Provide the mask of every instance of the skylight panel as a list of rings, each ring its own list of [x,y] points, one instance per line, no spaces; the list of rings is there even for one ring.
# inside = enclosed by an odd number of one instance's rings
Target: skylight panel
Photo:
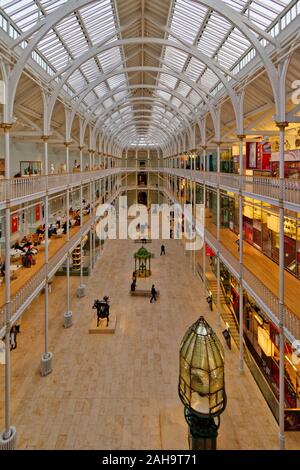
[[[193,105],[192,106],[196,107],[202,100],[200,96],[197,92],[193,90],[189,95],[188,100],[189,98],[189,102]]]
[[[180,81],[179,86],[178,86],[176,91],[182,95],[184,97],[186,97],[191,90],[190,86],[188,85],[184,82]]]
[[[170,100],[171,96],[170,94],[166,92],[161,90],[157,90],[156,94],[165,100],[168,101]]]
[[[177,82],[177,79],[174,77],[170,75],[161,73],[160,76],[160,83],[161,83],[168,86],[172,88],[174,88]]]
[[[109,87],[112,89],[116,88],[116,87],[126,83],[126,78],[124,74],[120,74],[110,78],[107,80]]]
[[[70,77],[69,82],[74,89],[76,90],[80,89],[84,86],[86,85],[86,81],[80,70],[79,69]]]
[[[175,8],[170,27],[179,36],[186,41],[192,44],[195,40],[198,32],[200,23],[204,19],[207,9],[204,7],[188,0],[177,0]]]
[[[119,48],[112,48],[100,54],[98,54],[98,58],[100,62],[102,70],[105,72],[112,69],[118,65],[119,65],[122,60],[122,57]]]
[[[181,71],[187,59],[188,55],[185,53],[179,50],[172,47],[167,46],[165,51],[165,55],[164,57],[165,61],[169,63],[171,67],[175,68],[176,70]]]
[[[89,94],[84,100],[89,107],[90,107],[94,104],[95,100],[95,96],[92,96],[92,94]]]
[[[191,80],[196,81],[205,68],[205,64],[204,64],[198,60],[196,58],[192,57],[186,69],[186,74]]]
[[[102,97],[108,93],[108,89],[106,84],[107,83],[103,82],[100,84],[94,89],[98,96],[101,97]]]
[[[172,102],[173,105],[179,108],[182,102],[177,98],[175,97],[173,97]]]
[[[93,4],[83,8],[80,10],[80,14],[86,29],[93,44],[101,42],[104,38],[112,33],[116,30],[114,16],[110,0],[105,0],[107,1],[102,1],[97,4]]]
[[[114,103],[114,101],[110,98],[106,100],[105,101],[103,104],[104,108],[107,109],[113,105]]]
[[[91,59],[81,65],[81,69],[88,80],[90,82],[96,79],[100,74],[99,68],[95,62],[95,60],[93,59]]]
[[[116,100],[116,101],[120,101],[127,96],[128,96],[128,92],[127,91],[123,91],[121,92],[116,92],[114,95],[114,96]]]
[[[206,70],[201,79],[201,82],[207,89],[211,89],[219,80],[215,74],[209,69],[206,69]]]
[[[81,28],[75,16],[71,16],[59,24],[56,28],[56,30],[62,40],[66,45],[71,54],[75,58],[85,52],[88,48],[88,44]]]

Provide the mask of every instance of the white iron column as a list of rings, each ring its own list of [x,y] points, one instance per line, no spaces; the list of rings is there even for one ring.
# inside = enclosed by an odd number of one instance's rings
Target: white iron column
[[[203,267],[203,281],[204,293],[206,293],[206,290],[208,286],[206,284],[206,238],[205,234],[206,220],[206,181],[205,177],[206,165],[206,152],[207,146],[204,145],[202,146],[203,152],[202,151],[203,157],[203,188],[203,205],[204,209],[203,222],[203,263],[202,261]]]
[[[128,166],[128,149],[126,149],[125,158],[125,165],[126,169],[125,178],[125,185],[127,189],[128,183],[128,174],[127,170]],[[126,188],[126,190],[126,197],[128,193],[127,190]]]
[[[6,334],[5,335],[5,416],[5,426],[4,431],[0,436],[0,450],[14,450],[16,445],[16,431],[15,427],[11,426],[11,421],[10,396],[11,388],[10,337],[10,331],[11,327],[10,318],[11,312],[10,273],[10,244],[11,240],[10,227],[11,220],[10,219],[10,186],[6,186],[8,187],[5,214],[5,318],[4,316]],[[5,147],[4,151],[5,161],[5,177],[8,181],[8,185],[10,184],[10,130],[12,126],[11,124],[2,124],[1,126],[4,131]]]
[[[285,290],[284,273],[285,265],[284,240],[284,207],[283,203],[284,197],[284,178],[285,174],[284,169],[284,156],[285,134],[285,129],[289,124],[285,122],[276,123],[280,133],[280,160],[279,167],[280,187],[279,210],[279,288],[279,299],[280,317],[279,321],[280,341],[279,382],[279,440],[280,450],[285,450],[285,430],[284,426],[285,406],[285,336],[284,332],[285,318],[284,296]]]
[[[197,234],[196,230],[197,218],[197,212],[196,205],[197,207],[196,200],[196,157],[195,154],[193,160],[192,158],[193,169],[192,167],[193,173],[193,206],[194,210],[195,230],[195,246],[193,252],[193,274],[196,275],[196,251],[197,245],[196,247],[197,241]]]
[[[187,188],[186,171],[186,159],[184,159],[184,199],[183,204],[187,203],[186,202],[187,194]]]
[[[217,238],[218,242],[217,265],[217,324],[220,325],[221,321],[221,315],[220,292],[221,286],[220,271],[220,231],[221,213],[220,206],[221,208],[220,189],[220,168],[221,170],[220,160],[221,142],[217,142]]]
[[[244,308],[243,285],[243,265],[244,259],[243,249],[244,245],[243,234],[243,198],[242,194],[243,184],[244,167],[243,156],[243,141],[246,135],[238,135],[239,141],[239,157],[240,177],[239,200],[239,231],[240,235],[239,244],[239,265],[240,269],[239,276],[239,344],[239,370],[242,375],[244,372],[243,336],[244,322]]]
[[[90,228],[90,234],[89,232],[90,238],[89,242],[90,258],[90,273],[92,273],[93,267],[93,227],[91,223]],[[92,198],[93,200],[92,191],[92,182],[90,177],[89,188],[89,193],[90,213],[90,219],[92,219],[92,209],[93,203]],[[93,149],[89,148],[91,149],[88,150],[89,154],[90,169],[91,171],[92,159]]]
[[[80,201],[80,227],[82,230],[83,222],[83,180],[82,182],[83,174],[83,148],[85,148],[81,145],[79,146],[80,160],[80,197],[79,195]],[[81,238],[80,241],[80,284],[77,289],[77,296],[80,297],[84,297],[85,295],[85,287],[86,287],[83,282],[83,238]]]
[[[150,206],[150,202],[149,204],[150,196],[150,192],[149,188],[150,184],[150,171],[146,172],[147,178],[147,188],[148,186],[147,193],[147,204],[149,208]],[[150,164],[150,149],[147,149],[147,167],[149,170]]]
[[[95,178],[93,173],[92,178],[93,176],[92,189],[92,200],[91,213],[91,217],[93,217],[95,213],[96,198],[95,197],[96,193],[95,182]],[[93,247],[92,245],[93,251],[93,264],[95,267],[96,259],[96,243],[95,230],[95,226],[93,223],[92,227],[93,237]],[[94,163],[95,154],[95,150],[93,150],[93,161]],[[95,167],[93,162],[93,164],[93,170]]]
[[[138,193],[137,189],[138,179],[137,171],[138,173],[138,151],[136,148],[135,152],[135,156],[136,170],[135,174],[136,178],[135,176],[136,193],[136,200],[135,202],[137,205],[138,201]]]
[[[48,184],[49,165],[48,162],[48,136],[44,135],[42,139],[44,143],[44,169],[46,182],[46,194],[44,202],[44,212],[45,234],[45,246],[44,255],[46,275],[45,291],[44,304],[44,310],[45,315],[44,322],[44,333],[45,337],[44,352],[41,358],[40,372],[42,376],[45,376],[52,372],[52,362],[53,354],[49,352],[48,337],[48,329],[49,307],[49,280],[48,273],[49,251],[48,247],[49,243],[48,231],[49,225],[49,207]]]
[[[70,188],[69,184],[70,172],[69,151],[69,147],[71,144],[71,142],[65,142],[66,154],[66,163],[68,183],[66,195],[66,227],[67,243],[69,242],[70,236]],[[71,306],[70,305],[70,260],[71,254],[68,250],[67,257],[66,277],[67,279],[67,309],[64,315],[64,327],[67,328],[73,325]]]

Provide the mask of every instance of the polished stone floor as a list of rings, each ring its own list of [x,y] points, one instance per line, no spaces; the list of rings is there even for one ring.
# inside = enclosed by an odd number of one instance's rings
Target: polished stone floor
[[[129,241],[107,241],[103,254],[87,284],[86,296],[81,299],[75,298],[79,277],[71,278],[72,304],[75,325],[67,330],[62,327],[63,314],[66,307],[66,278],[55,277],[50,298],[50,349],[54,354],[52,375],[42,378],[39,374],[39,363],[43,348],[43,295],[36,299],[23,316],[17,349],[12,352],[12,422],[18,433],[18,449],[187,449],[187,429],[183,414],[183,407],[177,395],[178,369],[178,353],[181,339],[190,324],[202,313],[224,342],[221,333],[224,325],[216,326],[215,312],[209,311],[199,278],[194,277],[180,241],[165,241],[166,256],[159,256],[160,242],[156,241],[146,246],[153,254],[151,278],[138,280],[137,288],[151,287],[153,282],[162,294],[157,304],[150,304],[149,299],[129,296],[129,290],[134,263],[133,254],[140,246]],[[219,449],[276,449],[278,445],[278,426],[248,370],[241,377],[238,371],[238,353],[234,345],[232,351],[226,350],[226,382],[228,406],[221,418],[218,445]],[[88,331],[95,310],[91,310],[92,302],[106,294],[111,298],[111,310],[118,316],[115,334],[90,335]],[[3,430],[4,366],[0,366],[0,423]],[[287,437],[287,448],[300,448],[300,435],[289,433]]]

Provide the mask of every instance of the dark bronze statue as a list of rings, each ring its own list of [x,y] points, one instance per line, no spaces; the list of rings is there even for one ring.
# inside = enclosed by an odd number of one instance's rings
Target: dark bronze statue
[[[109,323],[109,307],[110,309],[109,302],[109,298],[108,296],[104,296],[102,301],[98,299],[94,301],[94,304],[92,308],[97,310],[97,328],[99,325],[99,323],[101,319],[106,318],[107,322],[107,327]]]

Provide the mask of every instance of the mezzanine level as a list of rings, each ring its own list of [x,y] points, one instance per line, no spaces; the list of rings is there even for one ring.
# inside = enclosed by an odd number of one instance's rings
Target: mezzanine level
[[[194,170],[188,170],[169,168],[159,170],[165,174],[171,174],[183,178],[187,178],[198,183],[205,184],[212,187],[216,187],[239,194],[240,190],[243,196],[267,202],[273,205],[277,206],[281,197],[285,208],[296,212],[300,212],[300,180],[285,179],[281,180],[278,178],[269,177],[251,176],[246,175],[242,176],[235,174],[211,172],[207,172]]]
[[[241,280],[244,290],[252,296],[260,307],[268,316],[273,323],[279,328],[280,312],[279,297],[272,291],[271,286],[272,279],[270,279],[270,286],[261,280],[258,269],[255,274],[243,264],[242,276]],[[205,241],[219,257],[221,261],[238,281],[240,280],[240,266],[238,258],[222,243],[218,241],[216,237],[208,230],[204,228]],[[295,300],[295,291],[290,303],[294,305],[295,311],[292,311],[285,303],[284,308],[284,319],[285,333],[287,338],[291,343],[300,338],[300,312],[296,311],[297,307]],[[181,204],[173,194],[165,187],[160,188],[166,195],[173,203]],[[300,281],[292,279],[296,284]],[[189,219],[189,213],[185,216]],[[202,237],[203,233],[198,233]]]
[[[56,249],[49,251],[49,261],[47,267],[42,258],[40,265],[34,270],[35,274],[31,277],[24,277],[18,287],[18,289],[12,289],[12,293],[9,313],[9,317],[12,325],[20,317],[34,299],[42,290],[45,287],[47,278],[50,279],[65,261],[69,253],[71,253],[89,231],[99,218],[96,212],[95,214],[84,217],[82,226],[70,229],[70,237],[68,241],[66,237],[61,242],[56,244]],[[6,311],[7,305],[0,305],[0,339],[5,335],[5,325]],[[118,189],[104,202],[110,203],[118,196],[120,189]],[[0,292],[0,301],[3,300]]]
[[[122,173],[131,173],[140,172],[169,174],[183,178],[187,178],[200,184],[206,184],[212,187],[217,187],[237,194],[241,191],[243,196],[248,197],[267,202],[275,206],[279,204],[281,194],[285,208],[296,212],[300,212],[300,181],[288,179],[281,180],[277,178],[253,176],[242,176],[235,174],[199,171],[167,168],[151,167],[139,168],[127,167],[114,168],[66,174],[48,175],[7,179],[0,180],[0,209],[4,207],[7,201],[16,205],[30,200],[42,198],[46,193],[46,188],[48,188],[48,195],[62,191],[68,187],[72,189],[84,184],[104,178]],[[137,185],[141,189],[146,188],[151,189],[149,185]]]
[[[15,205],[43,198],[48,191],[48,195],[63,191],[68,187],[71,189],[78,187],[82,184],[86,184],[100,179],[118,174],[122,170],[119,168],[110,168],[108,169],[94,170],[82,172],[57,174],[45,176],[46,175],[5,179],[0,180],[0,209],[5,207],[7,202],[11,205]]]

